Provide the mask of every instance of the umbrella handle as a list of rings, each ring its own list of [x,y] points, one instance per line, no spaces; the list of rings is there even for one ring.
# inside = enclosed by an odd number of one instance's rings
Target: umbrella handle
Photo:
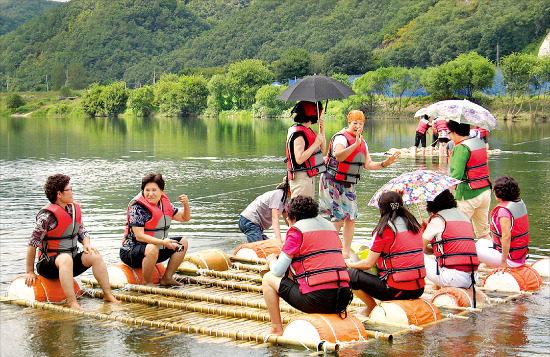
[[[422,221],[424,221],[422,214],[419,207],[418,203],[415,203],[415,205],[417,208],[419,214]]]

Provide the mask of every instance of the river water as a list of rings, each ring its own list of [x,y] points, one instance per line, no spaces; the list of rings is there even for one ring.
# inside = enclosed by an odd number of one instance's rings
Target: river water
[[[172,234],[185,236],[190,242],[190,252],[218,248],[230,253],[246,240],[236,226],[239,213],[259,194],[275,188],[285,173],[283,159],[286,130],[293,122],[288,118],[261,120],[246,118],[158,118],[153,120],[134,118],[113,119],[101,118],[0,118],[0,293],[4,294],[10,281],[25,272],[26,247],[36,213],[47,203],[42,186],[49,175],[63,173],[70,176],[75,198],[82,205],[84,222],[91,234],[92,244],[100,250],[107,264],[116,263],[125,222],[125,209],[128,202],[139,190],[142,177],[151,172],[162,172],[166,182],[166,194],[174,201],[181,192],[189,196],[192,214],[192,221],[172,225]],[[278,346],[245,347],[230,342],[198,339],[182,334],[152,340],[154,332],[117,323],[108,324],[4,304],[0,304],[0,352],[1,356],[128,355],[132,356],[169,355],[192,356],[206,353],[213,357],[234,354],[246,356],[306,355],[310,353]],[[550,349],[550,292],[547,284],[533,296],[475,313],[468,321],[450,321],[398,338],[392,343],[379,341],[345,351],[340,355],[521,355],[546,354]],[[492,179],[507,173],[518,181],[528,208],[531,227],[530,260],[550,255],[549,227],[550,173],[550,123],[504,122],[502,131],[490,132],[491,149],[501,149],[501,153],[490,156],[489,165]],[[366,243],[378,219],[378,211],[366,205],[378,187],[401,173],[418,169],[429,169],[444,173],[448,171],[448,164],[437,157],[402,158],[389,168],[364,173],[357,187],[360,210],[354,244]],[[416,124],[413,120],[368,120],[363,133],[374,161],[380,161],[387,149],[412,146]],[[327,135],[331,135],[346,125],[344,118],[327,120]]]

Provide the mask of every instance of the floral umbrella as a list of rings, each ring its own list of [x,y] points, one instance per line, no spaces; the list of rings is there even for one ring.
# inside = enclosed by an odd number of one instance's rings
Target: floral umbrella
[[[407,205],[424,201],[432,201],[438,195],[445,190],[454,186],[462,181],[443,174],[439,174],[430,170],[418,170],[416,171],[404,173],[388,182],[378,189],[371,199],[368,205],[378,207],[378,202],[379,198],[383,193],[391,191],[403,192],[402,196],[404,205]]]
[[[438,117],[454,121],[459,123],[463,123],[481,127],[487,129],[487,130],[500,129],[496,119],[486,108],[467,100],[444,100],[435,103],[427,107],[423,113],[433,118]]]

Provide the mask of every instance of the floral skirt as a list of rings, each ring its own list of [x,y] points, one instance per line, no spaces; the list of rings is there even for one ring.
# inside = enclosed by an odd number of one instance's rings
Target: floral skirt
[[[319,208],[321,212],[329,214],[332,222],[344,220],[354,220],[358,217],[357,194],[356,196],[355,186],[352,184],[348,187],[327,177],[325,174],[322,174],[319,185]]]

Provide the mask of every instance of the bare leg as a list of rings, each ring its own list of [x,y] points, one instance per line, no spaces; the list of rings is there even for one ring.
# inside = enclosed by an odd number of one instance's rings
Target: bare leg
[[[78,303],[74,291],[73,278],[73,260],[72,256],[66,253],[62,253],[56,258],[55,263],[59,271],[59,280],[63,291],[65,295],[68,307],[81,310],[82,308]]]
[[[361,315],[368,316],[370,313],[377,305],[375,301],[372,297],[362,290],[353,290],[354,295],[358,297],[366,304],[366,308],[365,309],[361,311]]]
[[[264,299],[271,319],[271,327],[268,331],[269,334],[280,336],[283,334],[282,322],[280,310],[278,291],[280,283],[282,278],[273,275],[270,271],[264,275],[262,282],[262,286]]]
[[[181,238],[180,243],[184,248],[181,252],[175,252],[170,258],[166,268],[166,271],[164,275],[160,280],[160,284],[164,286],[172,286],[174,285],[179,286],[183,284],[173,279],[173,275],[177,269],[180,265],[184,258],[188,247],[188,243],[186,239]]]
[[[152,273],[155,266],[157,262],[159,253],[159,248],[154,244],[147,244],[145,251],[145,257],[143,258],[142,265],[143,285],[152,286],[154,285],[152,281]]]
[[[100,254],[90,254],[84,253],[82,256],[82,261],[83,265],[88,266],[92,266],[94,276],[98,282],[104,293],[104,300],[110,302],[118,303],[122,302],[118,300],[113,296],[110,285],[107,268],[103,259]]]
[[[355,220],[344,221],[343,238],[343,254],[346,259],[350,257],[351,253],[351,246],[354,235],[355,229]]]

